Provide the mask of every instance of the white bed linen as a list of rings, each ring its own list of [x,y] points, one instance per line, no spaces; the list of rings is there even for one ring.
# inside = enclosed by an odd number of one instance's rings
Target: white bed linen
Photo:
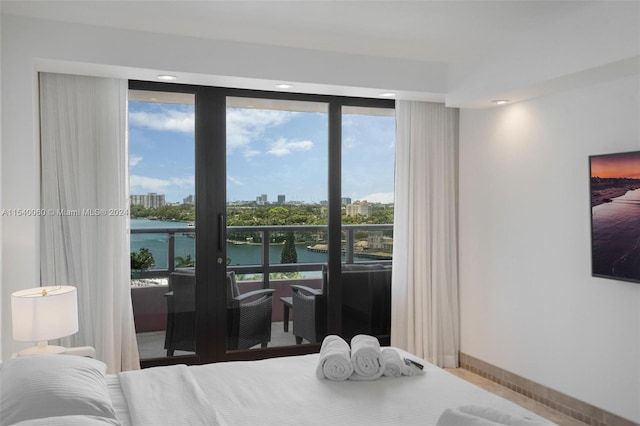
[[[194,370],[184,365],[175,365],[118,373],[122,390],[128,403],[130,417],[133,423],[138,426],[155,426],[163,424],[198,426],[217,426],[216,411],[196,381],[192,374]],[[171,398],[165,397],[171,394]]]
[[[112,405],[117,418],[122,424],[122,426],[133,426],[129,414],[128,405],[120,384],[118,374],[110,374],[106,376],[107,389],[111,399]]]
[[[411,357],[425,365],[425,375],[405,376],[399,378],[383,377],[374,381],[334,381],[318,379],[315,374],[318,358],[318,354],[242,362],[227,362],[190,367],[196,380],[213,405],[221,425],[280,425],[284,426],[315,425],[349,426],[396,425],[435,425],[445,409],[466,405],[487,406],[514,415],[527,417],[545,423],[544,419],[511,402],[486,391],[420,359],[400,351],[403,356]],[[132,426],[121,389],[117,386],[117,377],[110,376],[108,382],[116,414],[124,426]]]

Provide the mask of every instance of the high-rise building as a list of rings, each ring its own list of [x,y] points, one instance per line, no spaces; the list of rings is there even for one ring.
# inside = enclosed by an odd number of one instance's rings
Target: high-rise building
[[[359,215],[363,217],[368,217],[372,214],[373,206],[366,201],[356,201],[355,203],[346,205],[346,212],[347,216],[354,216]]]
[[[382,230],[369,230],[367,236],[368,248],[371,249],[379,250],[383,249],[384,245],[384,238]]]
[[[189,195],[183,199],[183,204],[191,204],[191,205],[195,204],[194,201],[194,196],[191,194]]]
[[[166,205],[165,198],[165,194],[149,193],[148,194],[138,195],[130,195],[130,205],[141,205],[146,208],[154,208]]]
[[[352,203],[352,199],[349,197],[342,197],[341,200],[341,204],[344,205],[348,205]]]
[[[256,204],[261,205],[266,205],[267,203],[267,194],[261,194],[261,195],[256,197]]]
[[[286,196],[281,194],[279,195],[278,196],[278,204],[281,205],[285,204],[286,197],[284,197]]]

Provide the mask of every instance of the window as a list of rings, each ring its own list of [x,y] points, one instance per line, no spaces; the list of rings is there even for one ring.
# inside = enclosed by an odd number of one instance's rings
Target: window
[[[130,245],[132,278],[131,289],[135,323],[141,360],[166,356],[165,339],[167,319],[167,299],[169,274],[176,270],[195,268],[195,157],[194,122],[195,98],[193,94],[183,93],[129,90],[129,169],[131,229]],[[185,349],[196,350],[187,345],[172,353],[187,353]],[[195,329],[190,331],[195,339]]]
[[[167,220],[177,225],[177,230],[164,223],[153,232],[156,242],[166,248],[151,251],[160,261],[140,274],[143,278],[168,277],[171,271],[195,269],[194,286],[191,350],[167,354],[185,362],[207,362],[226,359],[245,359],[316,351],[324,333],[339,333],[348,326],[342,320],[351,314],[342,305],[341,266],[354,263],[384,266],[388,274],[392,255],[393,177],[395,126],[392,101],[250,91],[212,87],[132,82],[129,86],[159,100],[146,105],[131,104],[131,175],[133,202],[144,205],[132,211],[145,213],[151,226]],[[174,119],[172,126],[191,126],[189,131],[173,132],[173,141],[186,151],[172,151],[173,145],[154,151],[177,164],[155,171],[165,173],[154,176],[140,173],[146,157],[137,148],[172,134],[168,127],[146,130],[156,132],[152,141],[133,133],[140,120],[150,117],[152,110]],[[304,311],[292,301],[292,285],[314,288],[322,293],[324,306],[315,320],[322,330],[317,336],[296,335]],[[261,323],[250,325],[243,318],[242,307],[247,293],[253,293],[253,303],[268,298],[268,311]],[[161,195],[177,205],[163,209],[172,213],[157,214],[159,207],[143,207],[158,202]],[[189,151],[195,168],[191,174],[177,163]],[[159,329],[154,338],[162,347],[169,333]],[[134,192],[136,182],[157,183],[162,190],[148,186]],[[176,136],[189,134],[192,142],[179,142]],[[171,312],[165,312],[166,328],[171,329]],[[172,103],[154,95],[165,90]],[[184,184],[180,197],[168,193]],[[381,317],[388,314],[368,311],[365,315]],[[132,252],[134,237],[141,238],[132,226]],[[192,175],[193,186],[185,185]],[[371,318],[364,322],[371,328]]]

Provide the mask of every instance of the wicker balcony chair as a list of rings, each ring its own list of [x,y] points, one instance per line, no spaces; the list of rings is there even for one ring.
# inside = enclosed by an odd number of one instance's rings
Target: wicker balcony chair
[[[391,309],[391,285],[392,271],[391,266],[386,266],[379,264],[352,264],[343,266],[341,282],[342,286],[342,325],[343,337],[348,338],[360,334],[367,334],[381,337],[390,335]]]
[[[311,343],[320,342],[326,335],[326,299],[327,269],[326,265],[323,265],[322,274],[322,286],[319,290],[300,285],[291,285],[292,293],[292,304],[294,316],[293,323],[293,334],[296,340],[296,344],[301,344],[304,339]]]
[[[235,273],[232,271],[227,273],[227,346],[229,350],[240,349],[248,349],[258,344],[266,348],[271,339],[272,309],[272,304],[274,289],[262,289],[240,294],[237,284]]]
[[[247,349],[258,344],[265,348],[271,339],[272,296],[275,290],[271,289],[265,289],[248,292],[244,294],[239,293],[234,272],[228,272],[227,277],[227,346],[229,350],[240,349]],[[165,294],[167,301],[167,327],[165,339],[165,347],[168,356],[173,356],[175,350],[196,352],[195,273],[192,271],[172,272],[169,277],[169,292]]]
[[[175,350],[195,352],[196,331],[195,308],[195,273],[192,271],[172,272],[169,277],[169,291],[165,295],[167,303],[167,324],[164,347],[167,351],[167,356],[173,356]]]
[[[391,267],[378,264],[350,264],[342,266],[341,279],[342,307],[342,336],[346,338],[352,337],[358,334],[369,334],[379,336],[389,336],[390,332],[391,272]],[[301,344],[303,339],[313,343],[322,341],[326,334],[326,325],[327,309],[326,305],[327,269],[323,266],[323,275],[322,288],[318,290],[299,285],[292,285],[293,327],[293,333],[296,339],[296,344]]]

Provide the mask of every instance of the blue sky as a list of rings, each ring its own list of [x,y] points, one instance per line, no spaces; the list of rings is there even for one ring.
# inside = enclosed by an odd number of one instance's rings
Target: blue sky
[[[255,200],[258,195],[267,193],[269,201],[277,201],[278,194],[284,194],[287,201],[319,202],[327,199],[327,116],[323,113],[240,108],[227,108],[227,201]],[[137,102],[131,101],[129,105],[130,187],[132,194],[144,194],[151,192],[165,194],[167,202],[180,202],[190,194],[195,194],[194,121],[194,105],[183,105]],[[342,197],[373,202],[393,202],[393,193],[395,122],[394,117],[344,114],[343,119],[343,138]]]

